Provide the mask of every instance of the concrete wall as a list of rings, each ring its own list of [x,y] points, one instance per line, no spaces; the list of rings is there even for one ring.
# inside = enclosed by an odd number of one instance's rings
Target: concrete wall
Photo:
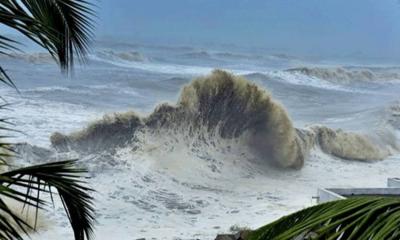
[[[322,188],[324,189],[318,189],[318,203],[322,203],[330,201],[341,200],[339,199],[344,199],[346,198],[338,194],[333,191],[330,190],[332,189],[328,189]]]
[[[392,187],[390,188],[336,188],[322,189],[318,189],[318,203],[320,203],[337,200],[344,199],[348,197],[357,196],[387,196],[400,197],[400,188]]]

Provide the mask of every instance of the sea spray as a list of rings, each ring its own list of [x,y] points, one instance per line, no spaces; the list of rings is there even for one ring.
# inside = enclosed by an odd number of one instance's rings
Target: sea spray
[[[236,142],[236,146],[244,147],[261,162],[285,168],[301,168],[310,151],[314,147],[320,147],[324,152],[344,159],[361,160],[379,160],[388,156],[391,152],[377,144],[368,137],[357,133],[350,133],[317,126],[305,129],[295,129],[289,116],[281,104],[274,100],[268,92],[245,79],[220,70],[215,70],[211,75],[197,78],[183,88],[179,99],[176,105],[160,104],[148,117],[139,117],[136,113],[131,112],[106,116],[101,120],[93,123],[83,130],[67,135],[55,132],[51,137],[52,146],[59,151],[97,152],[114,150],[118,148],[128,147],[133,149],[144,148],[139,142],[145,142],[146,137],[156,139],[159,145],[184,139],[187,147],[194,147],[189,144],[204,145],[201,151],[207,151],[207,146],[221,147],[225,144],[215,145],[215,142],[227,141]]]
[[[291,120],[283,107],[273,99],[269,93],[243,78],[234,76],[224,71],[216,70],[211,75],[199,78],[183,88],[180,99],[176,107],[169,107],[165,106],[158,109],[164,109],[161,114],[156,110],[157,117],[150,116],[150,123],[157,122],[169,128],[184,127],[188,126],[192,129],[197,130],[204,126],[208,132],[216,131],[216,134],[226,139],[239,138],[246,139],[244,141],[257,156],[267,162],[283,167],[301,167],[304,160],[301,149],[300,151],[301,146],[298,141]]]
[[[216,70],[211,75],[199,78],[183,88],[180,99],[175,106],[162,104],[156,108],[154,112],[147,117],[141,118],[134,114],[122,115],[116,115],[91,124],[85,129],[74,133],[68,136],[58,133],[53,134],[51,138],[52,145],[59,150],[77,149],[81,151],[89,151],[105,149],[111,146],[119,147],[132,141],[135,131],[144,127],[155,130],[161,128],[177,131],[196,132],[204,129],[208,132],[212,132],[225,139],[242,138],[244,143],[260,158],[269,163],[283,167],[293,167],[298,168],[303,165],[305,151],[301,150],[302,146],[289,117],[284,108],[272,98],[269,93],[243,78],[234,76],[224,71]]]

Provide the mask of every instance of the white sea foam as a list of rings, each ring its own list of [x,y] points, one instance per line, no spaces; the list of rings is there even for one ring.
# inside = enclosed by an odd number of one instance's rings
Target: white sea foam
[[[216,234],[229,232],[231,225],[258,227],[283,215],[313,204],[312,198],[319,187],[385,187],[387,177],[397,177],[400,164],[400,157],[393,146],[390,156],[373,163],[361,161],[349,161],[346,157],[361,160],[348,151],[341,152],[344,143],[349,146],[356,142],[357,152],[366,144],[369,149],[373,143],[381,150],[390,149],[398,139],[396,129],[400,129],[398,107],[393,105],[382,119],[383,130],[375,133],[375,126],[354,116],[356,107],[349,105],[346,100],[354,98],[356,103],[364,104],[364,99],[358,97],[363,88],[300,73],[276,70],[260,71],[267,78],[288,84],[275,84],[274,88],[292,88],[291,95],[306,95],[302,107],[290,107],[294,123],[304,120],[306,114],[307,123],[313,123],[314,114],[327,113],[324,122],[335,125],[359,126],[372,132],[339,131],[328,129],[322,147],[315,136],[304,137],[306,149],[311,148],[301,170],[278,170],[266,164],[260,164],[260,157],[240,138],[232,138],[215,133],[225,128],[228,136],[237,130],[227,127],[233,125],[228,121],[222,121],[225,125],[212,132],[206,127],[193,131],[189,124],[180,127],[187,131],[171,131],[167,128],[146,126],[133,134],[132,146],[114,146],[112,151],[104,148],[104,142],[95,142],[92,138],[87,140],[97,147],[94,151],[69,151],[55,154],[28,144],[20,147],[26,153],[15,163],[24,165],[48,161],[47,156],[58,159],[81,158],[81,164],[90,170],[90,185],[97,190],[94,194],[97,213],[96,240],[141,238],[152,239],[214,239]],[[14,118],[18,128],[28,134],[20,136],[16,141],[27,141],[32,144],[48,148],[50,134],[55,131],[69,133],[86,128],[90,122],[101,117],[108,109],[94,108],[81,102],[65,102],[57,97],[60,92],[66,96],[75,96],[75,88],[51,87],[37,88],[36,86],[21,90],[22,95],[1,89],[2,97],[13,103],[16,110],[5,116]],[[113,95],[116,101],[131,106],[135,104],[142,106],[148,112],[152,112],[152,104],[146,105],[147,101],[157,98],[156,94],[167,92],[161,83],[173,74],[183,78],[172,84],[183,84],[187,75],[203,75],[210,72],[211,67],[186,66],[172,62],[157,63],[143,54],[144,62],[133,59],[98,59],[114,65],[104,64],[102,74],[112,82],[109,89],[101,83],[87,89],[103,96],[116,92],[119,85],[114,84],[122,72],[127,75],[137,73],[129,69],[146,70],[145,74],[131,77],[138,80],[143,76],[154,76],[154,84],[160,83],[156,91],[139,92],[141,99],[134,94],[128,99],[122,94]],[[62,205],[57,203],[55,210],[51,209],[46,216],[50,223],[47,227],[31,237],[34,239],[68,239],[73,237],[68,222],[62,211]],[[375,118],[381,111],[368,111],[359,116],[366,119]],[[384,90],[378,89],[375,93],[383,102],[387,101]],[[48,78],[50,87],[56,84],[52,76],[41,75],[37,78]],[[292,105],[294,100],[289,95],[279,98]],[[86,94],[86,88],[76,91],[91,100],[93,95]],[[296,134],[312,134],[311,129],[296,130]],[[235,112],[244,113],[236,109],[232,114],[227,111],[223,119],[237,119],[230,116]],[[215,101],[196,106],[217,105],[228,101]],[[32,64],[20,68],[32,74]],[[166,95],[169,102],[176,102],[176,95]],[[132,91],[124,85],[118,89],[122,93]],[[144,82],[132,80],[134,88]],[[106,119],[105,123],[113,123],[116,119]],[[247,119],[252,119],[253,115],[242,114]],[[237,71],[236,73],[245,74],[253,71]],[[89,66],[88,72],[99,70]],[[207,112],[212,116],[217,116],[218,112]],[[114,136],[128,137],[120,132]],[[160,116],[169,112],[156,111]],[[176,105],[169,104],[170,109],[176,109]],[[241,127],[247,124],[235,121]],[[110,131],[106,138],[113,139]],[[121,131],[129,132],[129,126]],[[122,125],[131,122],[122,120]],[[334,111],[333,118],[328,111]],[[140,114],[140,120],[147,119]]]

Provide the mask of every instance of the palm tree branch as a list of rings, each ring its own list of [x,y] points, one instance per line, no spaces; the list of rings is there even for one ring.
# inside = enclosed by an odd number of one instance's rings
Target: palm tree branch
[[[3,68],[0,65],[0,82],[1,82],[15,89],[17,89],[14,83]]]
[[[11,210],[4,201],[0,198],[0,212],[2,212],[2,214],[0,214],[0,229],[1,229],[0,233],[1,239],[12,240],[16,239],[21,240],[23,239],[20,233],[22,230],[22,233],[27,234],[27,230],[32,229],[32,227],[30,226],[22,219]],[[10,221],[11,218],[11,223]]]
[[[90,7],[92,4],[85,0],[5,0],[4,3],[0,3],[0,20],[8,26],[17,30],[41,46],[47,49],[52,56],[57,60],[63,70],[68,70],[73,66],[75,54],[80,61],[84,61],[88,48],[93,36],[93,31],[92,18],[94,14]]]
[[[363,239],[397,239],[400,234],[400,199],[388,197],[357,197],[344,200],[329,202],[305,209],[282,218],[258,229],[250,232],[247,239],[252,240],[258,240],[275,239],[279,240],[294,239],[346,239],[350,240]]]
[[[53,162],[35,166],[28,167],[11,171],[1,174],[0,183],[3,187],[9,188],[13,186],[18,187],[16,189],[5,191],[0,191],[0,194],[6,192],[8,196],[19,202],[32,206],[36,209],[40,208],[47,203],[41,200],[40,192],[49,194],[53,202],[52,191],[47,189],[55,188],[60,196],[63,205],[72,227],[76,240],[90,239],[93,232],[94,212],[92,197],[89,195],[92,190],[84,186],[80,180],[81,174],[86,172],[84,169],[76,168],[76,160],[68,160],[70,161]],[[27,192],[21,192],[21,188],[27,189]],[[26,195],[27,199],[21,197]]]

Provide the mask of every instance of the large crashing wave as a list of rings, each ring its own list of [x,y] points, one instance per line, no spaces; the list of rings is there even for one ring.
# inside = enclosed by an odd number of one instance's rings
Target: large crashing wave
[[[54,133],[51,138],[52,146],[59,151],[67,151],[71,150],[89,152],[93,152],[105,150],[114,150],[121,147],[134,147],[137,134],[144,132],[158,134],[160,138],[170,135],[184,136],[201,141],[205,144],[212,137],[228,140],[238,140],[253,154],[262,161],[281,167],[301,168],[312,146],[320,146],[324,152],[346,159],[363,160],[376,160],[386,158],[390,153],[377,145],[366,136],[334,130],[322,127],[315,127],[307,129],[295,129],[287,113],[281,104],[272,99],[269,93],[243,78],[234,76],[221,70],[215,70],[211,75],[198,78],[182,89],[180,99],[176,105],[163,104],[157,107],[152,114],[146,117],[140,117],[132,112],[105,117],[101,120],[93,123],[83,130],[67,135],[59,133]]]

